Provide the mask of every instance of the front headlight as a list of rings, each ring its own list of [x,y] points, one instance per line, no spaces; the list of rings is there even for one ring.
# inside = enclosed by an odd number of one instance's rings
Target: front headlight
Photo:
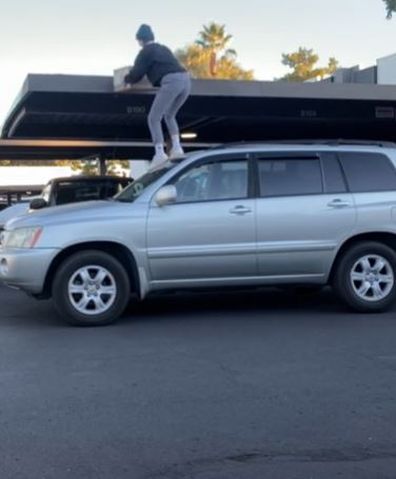
[[[21,228],[9,231],[4,236],[4,242],[3,246],[7,248],[34,248],[39,240],[42,232],[42,227],[33,227],[31,228]]]

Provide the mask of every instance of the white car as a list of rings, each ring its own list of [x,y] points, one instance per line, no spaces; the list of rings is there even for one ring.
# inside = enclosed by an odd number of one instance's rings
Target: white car
[[[46,207],[78,202],[111,198],[131,183],[131,178],[112,176],[81,176],[83,175],[54,179],[47,183],[40,196],[31,198],[27,201],[23,201],[7,208],[0,212],[0,232],[4,229],[5,225],[9,220]]]

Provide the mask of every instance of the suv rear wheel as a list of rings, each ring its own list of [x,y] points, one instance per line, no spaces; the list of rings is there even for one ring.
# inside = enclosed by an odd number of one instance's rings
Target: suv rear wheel
[[[56,273],[52,289],[54,303],[57,310],[69,324],[83,326],[107,325],[113,322],[123,313],[130,298],[130,285],[129,278],[125,270],[118,260],[105,252],[92,250],[94,251],[82,251],[74,254],[63,262]]]
[[[333,285],[340,297],[350,306],[354,309],[360,312],[380,312],[389,309],[396,300],[396,254],[393,249],[381,243],[373,242],[364,242],[351,247],[342,257],[337,267]]]

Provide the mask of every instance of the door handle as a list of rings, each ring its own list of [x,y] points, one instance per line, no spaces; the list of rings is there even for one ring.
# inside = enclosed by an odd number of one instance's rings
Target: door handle
[[[330,202],[329,202],[327,206],[333,208],[343,208],[350,207],[351,205],[351,203],[345,200],[339,199],[335,199]]]
[[[236,206],[230,210],[230,213],[236,215],[244,215],[252,212],[252,209],[248,207],[246,207],[242,205],[237,205],[239,206]]]

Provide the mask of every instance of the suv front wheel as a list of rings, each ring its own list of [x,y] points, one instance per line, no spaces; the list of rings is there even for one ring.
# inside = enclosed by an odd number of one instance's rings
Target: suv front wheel
[[[118,260],[105,252],[92,250],[77,252],[62,263],[57,272],[53,283],[52,294],[55,306],[57,310],[69,324],[83,326],[93,326],[111,324],[124,312],[130,297],[130,284],[128,274]]]
[[[354,309],[360,312],[381,312],[389,309],[396,300],[396,254],[393,249],[381,243],[373,242],[366,242],[357,244],[346,251],[339,261],[335,274],[333,285],[340,297],[350,306]]]

